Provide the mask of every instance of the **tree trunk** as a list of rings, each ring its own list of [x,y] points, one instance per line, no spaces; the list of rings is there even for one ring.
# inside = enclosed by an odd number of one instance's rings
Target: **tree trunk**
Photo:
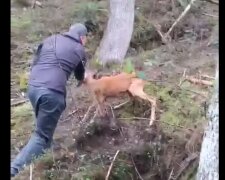
[[[216,79],[214,93],[212,97],[211,102],[209,108],[208,115],[209,121],[207,129],[206,128],[205,133],[201,149],[200,159],[199,164],[197,176],[197,180],[218,180],[219,178],[219,120],[218,122],[219,114],[219,102],[218,98],[219,92],[218,72],[218,68],[217,66]]]
[[[107,63],[115,62],[116,63],[122,63],[127,51],[129,47],[130,41],[132,36],[134,20],[134,10],[135,0],[110,0],[110,13],[108,22],[106,30],[105,30],[103,38],[100,44],[99,53],[99,61],[104,65]]]

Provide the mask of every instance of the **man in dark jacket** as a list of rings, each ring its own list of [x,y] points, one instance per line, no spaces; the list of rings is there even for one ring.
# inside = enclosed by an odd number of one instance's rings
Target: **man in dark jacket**
[[[52,141],[54,132],[61,114],[66,107],[65,97],[66,99],[66,82],[73,71],[76,79],[81,83],[84,77],[86,60],[84,48],[86,41],[87,30],[84,24],[73,24],[68,32],[61,34],[53,35],[45,39],[38,47],[33,63],[28,84],[28,96],[34,110],[36,119],[35,124],[35,129],[33,134],[26,146],[21,151],[11,165],[11,176],[15,176],[24,166],[30,164],[33,158],[35,158],[44,153],[44,150],[50,148]]]

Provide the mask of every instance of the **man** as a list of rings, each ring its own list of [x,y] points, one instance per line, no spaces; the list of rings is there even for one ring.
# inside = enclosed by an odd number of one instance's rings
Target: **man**
[[[57,123],[66,106],[65,97],[66,99],[66,83],[71,73],[74,72],[75,78],[81,83],[84,77],[86,60],[84,46],[86,42],[87,28],[82,24],[77,23],[70,27],[68,32],[61,34],[53,35],[45,39],[39,46],[34,59],[28,84],[28,96],[34,110],[36,119],[35,124],[35,129],[33,134],[26,146],[21,151],[11,165],[11,177],[15,176],[24,166],[30,164],[33,159],[44,153],[44,150],[50,148]]]

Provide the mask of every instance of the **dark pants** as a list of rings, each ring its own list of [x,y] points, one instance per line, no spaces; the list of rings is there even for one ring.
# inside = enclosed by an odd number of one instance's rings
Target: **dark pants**
[[[11,176],[15,176],[19,171],[23,169],[24,165],[30,164],[33,158],[35,158],[44,153],[44,150],[50,148],[52,141],[54,132],[57,125],[59,119],[66,106],[65,99],[64,95],[54,91],[45,88],[37,87],[30,86],[28,92],[28,96],[34,110],[36,119],[35,124],[35,130],[26,146],[23,148],[12,163],[11,166]]]

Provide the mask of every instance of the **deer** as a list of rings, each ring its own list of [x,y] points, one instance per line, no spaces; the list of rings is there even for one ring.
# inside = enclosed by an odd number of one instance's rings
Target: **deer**
[[[114,75],[106,76],[102,76],[98,79],[96,79],[96,75],[93,71],[89,71],[85,73],[85,77],[83,83],[83,84],[87,86],[93,96],[94,102],[97,106],[97,112],[98,112],[100,116],[105,116],[104,107],[107,98],[110,97],[114,97],[118,96],[122,93],[127,93],[129,96],[131,101],[134,97],[138,97],[151,103],[151,113],[149,125],[152,126],[155,120],[156,102],[156,98],[148,95],[143,90],[146,83],[147,82],[137,77],[135,72],[130,73],[126,73],[124,72]]]

